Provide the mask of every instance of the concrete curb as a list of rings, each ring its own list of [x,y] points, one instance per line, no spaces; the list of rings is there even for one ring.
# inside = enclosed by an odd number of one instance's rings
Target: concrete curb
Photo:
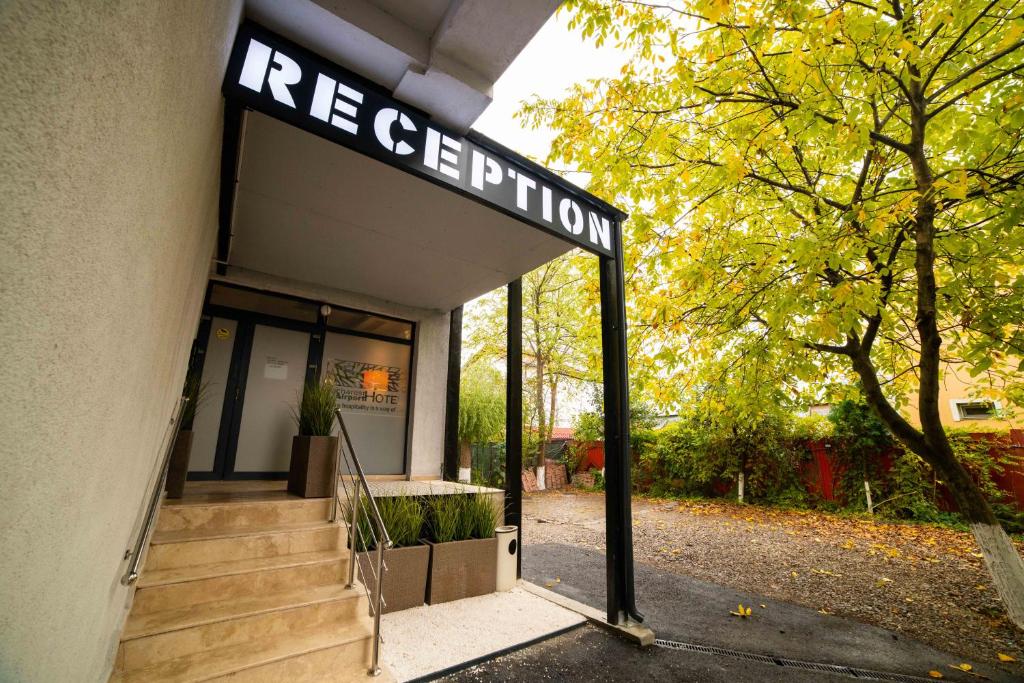
[[[577,613],[584,617],[591,623],[626,638],[641,647],[648,647],[654,645],[655,639],[655,632],[648,627],[634,622],[628,622],[623,625],[610,624],[606,620],[606,615],[597,609],[527,581],[520,579],[519,584],[524,590],[564,608]]]

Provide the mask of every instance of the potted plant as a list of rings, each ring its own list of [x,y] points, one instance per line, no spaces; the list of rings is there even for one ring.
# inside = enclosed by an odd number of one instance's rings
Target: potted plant
[[[199,374],[190,370],[187,375],[183,389],[182,396],[187,399],[183,408],[170,459],[165,488],[168,498],[181,498],[187,477],[193,438],[193,423],[200,407],[204,401],[208,385],[202,382]]]
[[[307,498],[323,498],[335,495],[337,483],[335,476],[339,443],[338,436],[331,436],[337,404],[337,400],[333,384],[329,381],[319,382],[313,381],[307,383],[300,397],[297,409],[292,412],[300,432],[293,438],[287,488],[290,493]]]
[[[490,593],[496,590],[497,541],[495,534],[497,515],[490,501],[481,495],[463,495],[432,496],[427,499],[429,538],[431,553],[427,590],[427,604],[435,604]]]
[[[376,502],[384,525],[394,546],[384,551],[384,559],[387,568],[382,591],[384,605],[381,613],[389,613],[423,605],[425,597],[430,549],[421,539],[425,516],[422,502],[416,497],[401,495],[390,497],[378,498]],[[376,548],[372,541],[367,518],[364,513],[361,517],[356,538],[358,557],[363,578],[371,595],[376,591]]]

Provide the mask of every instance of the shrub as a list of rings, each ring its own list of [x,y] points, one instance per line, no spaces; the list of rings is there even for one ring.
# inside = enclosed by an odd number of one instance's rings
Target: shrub
[[[382,520],[395,547],[405,547],[415,545],[419,542],[425,518],[422,501],[418,497],[408,496],[395,496],[377,499],[377,504]]]
[[[337,406],[337,399],[333,383],[329,379],[322,382],[311,381],[307,383],[300,397],[297,410],[293,410],[293,417],[297,424],[299,434],[303,436],[329,436],[332,432]]]
[[[449,542],[469,538],[469,534],[463,522],[461,495],[445,495],[435,496],[426,497],[427,519],[430,540],[437,543]]]
[[[440,543],[478,538],[489,538],[494,536],[497,519],[496,511],[487,497],[475,495],[456,494],[454,495],[430,496],[426,498],[427,516],[427,524],[431,541]]]
[[[494,537],[497,523],[496,511],[489,499],[482,495],[473,495],[471,496],[460,496],[465,499],[463,506],[464,525],[469,531],[469,537],[483,539]]]
[[[197,413],[206,399],[209,386],[209,382],[202,382],[200,374],[189,369],[183,388],[182,395],[187,400],[182,409],[180,424],[184,427],[191,428]]]

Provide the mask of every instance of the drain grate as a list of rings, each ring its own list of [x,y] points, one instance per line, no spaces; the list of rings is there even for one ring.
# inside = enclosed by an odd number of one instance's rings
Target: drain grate
[[[655,639],[655,645],[664,648],[727,657],[790,668],[840,675],[861,680],[869,680],[899,683],[918,683],[930,681],[932,679],[896,673],[883,672],[844,666],[798,660],[710,646],[659,639]]]

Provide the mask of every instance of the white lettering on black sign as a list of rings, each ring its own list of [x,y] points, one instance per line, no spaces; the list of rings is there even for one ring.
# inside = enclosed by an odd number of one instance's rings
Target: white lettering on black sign
[[[255,109],[400,168],[435,180],[590,250],[612,256],[614,211],[581,191],[569,189],[512,158],[501,156],[469,139],[454,136],[338,67],[252,24],[245,24],[240,30],[229,65],[224,88],[225,94]]]

